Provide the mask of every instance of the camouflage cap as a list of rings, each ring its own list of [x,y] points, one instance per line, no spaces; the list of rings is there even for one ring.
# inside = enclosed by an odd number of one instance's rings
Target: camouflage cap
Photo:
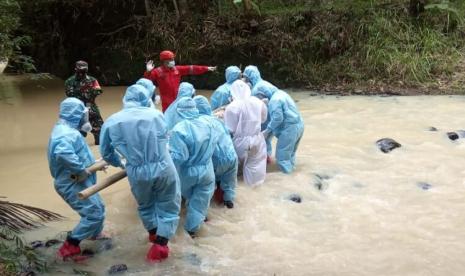
[[[80,60],[81,61],[77,61],[75,65],[75,69],[78,70],[88,70],[88,63],[84,61]]]

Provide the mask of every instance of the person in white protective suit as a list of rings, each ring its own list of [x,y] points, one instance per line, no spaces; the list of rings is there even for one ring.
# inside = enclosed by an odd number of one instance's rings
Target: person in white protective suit
[[[231,87],[231,92],[233,100],[231,104],[226,108],[224,116],[225,123],[232,135],[234,145],[238,158],[243,170],[244,181],[249,185],[254,186],[260,185],[264,182],[266,174],[266,164],[267,152],[265,139],[261,131],[261,124],[265,122],[267,118],[267,107],[262,101],[255,97],[252,97],[250,88],[243,80],[236,80]]]

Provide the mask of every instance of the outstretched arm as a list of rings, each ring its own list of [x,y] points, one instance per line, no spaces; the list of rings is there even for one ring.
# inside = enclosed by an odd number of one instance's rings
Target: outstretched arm
[[[182,66],[176,66],[176,68],[179,72],[181,76],[190,75],[200,75],[210,71],[215,71],[216,69],[216,67],[207,66],[193,65],[184,65]]]

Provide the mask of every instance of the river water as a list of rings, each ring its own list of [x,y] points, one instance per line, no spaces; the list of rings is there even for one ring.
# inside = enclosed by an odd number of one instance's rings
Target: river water
[[[99,254],[84,264],[65,264],[52,261],[55,248],[42,250],[52,263],[52,275],[70,274],[73,269],[91,271],[101,276],[113,264],[126,263],[129,269],[129,275],[424,275],[462,275],[465,270],[465,169],[465,143],[460,140],[453,142],[446,137],[445,132],[465,128],[465,96],[363,97],[311,96],[310,91],[290,94],[296,99],[305,122],[305,133],[298,152],[297,170],[290,176],[280,173],[271,165],[264,186],[252,189],[239,182],[235,209],[230,210],[213,203],[209,213],[209,221],[203,226],[197,239],[193,240],[180,227],[174,239],[170,242],[171,256],[166,262],[153,265],[146,264],[144,258],[149,246],[146,234],[136,212],[136,205],[126,179],[101,192],[107,211],[105,230],[113,236],[113,249]],[[52,179],[49,173],[46,155],[48,136],[57,119],[59,103],[64,97],[62,81],[56,79],[39,81],[21,77],[2,76],[0,83],[0,194],[9,200],[55,211],[67,217],[66,221],[50,223],[45,227],[25,234],[27,241],[59,238],[77,222],[78,217],[54,191]],[[104,94],[97,99],[104,119],[120,109],[125,87],[104,87]],[[375,140],[389,136],[401,143],[402,147],[388,154],[381,153],[375,146]],[[286,199],[293,193],[302,197],[301,204]],[[98,158],[98,149],[90,136],[87,141]],[[430,183],[431,189],[422,189],[420,183]],[[93,247],[93,242],[84,242],[83,247]],[[430,126],[438,128],[438,132],[428,131]]]

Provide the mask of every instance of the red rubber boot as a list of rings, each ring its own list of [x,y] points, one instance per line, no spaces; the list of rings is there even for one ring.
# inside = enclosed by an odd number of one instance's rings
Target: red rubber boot
[[[154,243],[148,252],[146,257],[147,261],[152,263],[156,262],[160,262],[169,257],[169,247],[166,245],[164,246],[157,244]]]
[[[68,259],[69,258],[80,254],[81,252],[81,251],[80,247],[72,244],[67,241],[65,241],[63,245],[60,248],[57,253],[58,257],[63,259],[64,260]]]

